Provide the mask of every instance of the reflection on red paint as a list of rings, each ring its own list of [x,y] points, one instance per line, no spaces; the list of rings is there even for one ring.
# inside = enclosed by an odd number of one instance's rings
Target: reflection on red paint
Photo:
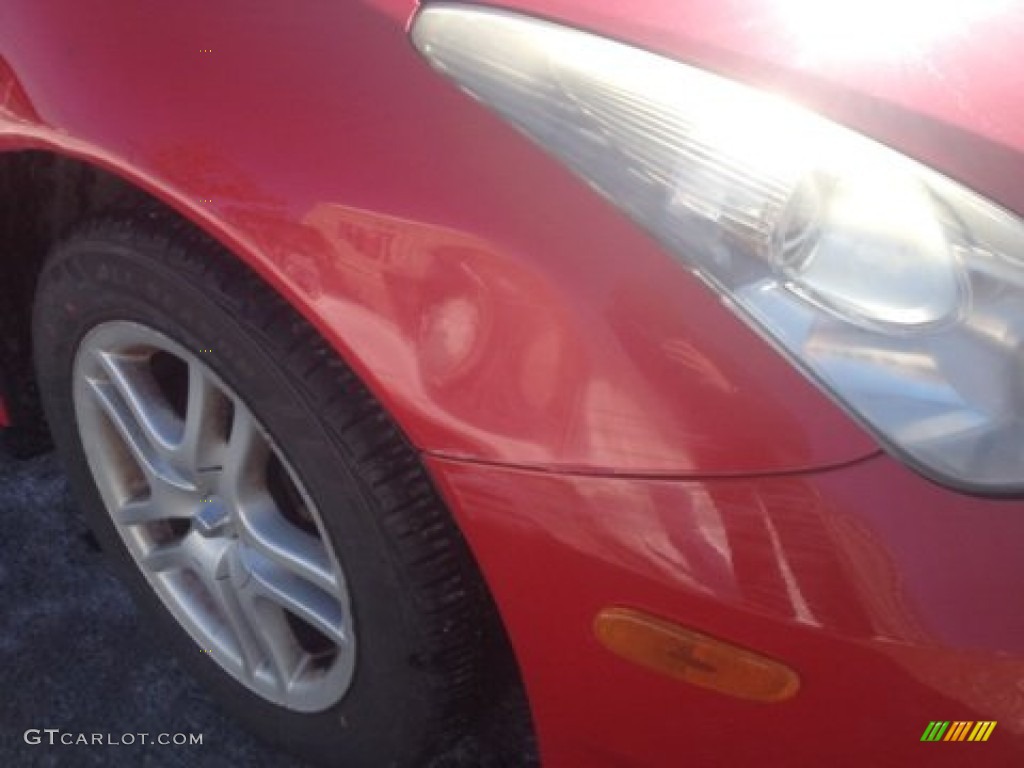
[[[0,118],[13,121],[37,124],[41,121],[18,78],[4,57],[0,54]]]

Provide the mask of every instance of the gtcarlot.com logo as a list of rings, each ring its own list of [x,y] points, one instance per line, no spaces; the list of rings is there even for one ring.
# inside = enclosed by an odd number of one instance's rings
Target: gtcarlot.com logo
[[[53,728],[25,730],[24,743],[31,745],[41,745],[120,746],[154,744],[173,746],[203,745],[203,734],[167,733],[152,734],[148,733],[125,733],[121,734],[105,733],[76,733]]]

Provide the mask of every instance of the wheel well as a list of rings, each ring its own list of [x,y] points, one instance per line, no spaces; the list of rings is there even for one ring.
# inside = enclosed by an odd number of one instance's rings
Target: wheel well
[[[7,442],[19,455],[31,455],[48,449],[50,442],[35,386],[31,352],[31,310],[36,280],[52,244],[83,218],[147,199],[158,205],[149,195],[120,178],[82,161],[43,151],[18,151],[0,154],[0,273],[3,277],[0,281],[0,393],[6,405],[12,428]]]
[[[97,215],[139,210],[141,204],[182,220],[181,215],[156,198],[122,178],[86,162],[44,151],[35,150],[0,153],[0,401],[6,404],[11,423],[5,442],[16,455],[29,456],[51,449],[52,445],[37,391],[32,357],[31,320],[36,283],[51,247],[79,223]],[[502,742],[508,748],[531,756],[528,763],[537,761],[531,717],[516,659],[500,614],[488,596],[490,615],[485,634],[490,673],[485,682],[485,696],[494,698],[478,725],[480,744]]]

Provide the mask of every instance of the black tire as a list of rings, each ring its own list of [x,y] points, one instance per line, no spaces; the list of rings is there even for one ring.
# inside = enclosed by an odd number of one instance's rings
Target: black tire
[[[436,494],[416,454],[372,396],[307,323],[273,291],[210,239],[170,215],[141,211],[137,215],[92,221],[54,247],[38,283],[33,323],[35,359],[40,391],[54,439],[90,525],[162,638],[227,708],[261,737],[313,761],[346,766],[419,766],[463,732],[476,705],[483,665],[483,628],[489,625],[489,603],[465,543]],[[350,687],[339,702],[325,711],[305,715],[274,705],[238,683],[205,654],[158,600],[135,564],[112,523],[92,479],[76,423],[72,394],[72,368],[77,345],[90,328],[109,320],[130,320],[155,328],[189,350],[214,349],[205,359],[213,371],[243,398],[272,435],[323,514],[329,536],[348,579],[358,638],[357,667]]]

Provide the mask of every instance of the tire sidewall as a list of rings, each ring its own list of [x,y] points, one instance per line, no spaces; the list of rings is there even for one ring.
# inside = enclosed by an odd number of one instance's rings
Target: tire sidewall
[[[216,298],[219,294],[199,289],[164,262],[161,245],[82,238],[58,247],[41,278],[34,319],[36,367],[48,421],[89,524],[156,631],[160,647],[170,646],[226,707],[268,739],[313,759],[344,755],[346,765],[378,765],[415,763],[416,755],[408,751],[427,737],[416,729],[428,721],[433,670],[417,644],[416,607],[400,561],[381,525],[373,492],[361,476],[346,436],[321,420],[297,373],[288,369],[290,352]],[[101,322],[131,320],[160,331],[189,350],[212,349],[203,359],[222,381],[242,397],[273,438],[318,507],[347,580],[353,608],[357,658],[352,684],[340,702],[320,713],[302,714],[279,708],[248,690],[218,666],[176,621],[149,586],[117,532],[94,484],[77,426],[71,392],[75,354],[84,335]]]

